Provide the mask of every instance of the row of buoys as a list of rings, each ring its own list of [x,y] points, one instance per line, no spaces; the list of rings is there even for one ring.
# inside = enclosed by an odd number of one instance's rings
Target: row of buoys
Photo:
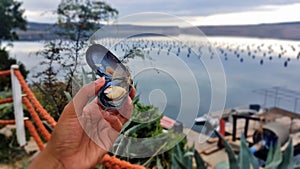
[[[155,51],[157,55],[161,55],[161,51],[166,51],[168,56],[171,52],[177,56],[184,56],[189,57],[195,55],[200,59],[204,55],[205,55],[212,59],[217,55],[223,57],[225,61],[229,60],[229,57],[235,56],[240,62],[245,62],[244,56],[254,59],[259,59],[259,64],[263,65],[266,60],[272,61],[276,57],[279,59],[286,58],[283,64],[286,68],[291,60],[290,58],[294,52],[295,56],[296,54],[295,59],[300,60],[300,44],[297,46],[290,44],[285,45],[281,44],[268,44],[257,42],[259,43],[236,43],[222,42],[204,43],[200,43],[193,41],[184,41],[186,42],[171,40],[148,39],[142,38],[134,38],[116,43],[112,40],[107,41],[107,46],[113,46],[114,51],[121,51],[125,53],[129,51],[133,48],[139,48],[143,50],[148,54],[152,51],[156,50]]]

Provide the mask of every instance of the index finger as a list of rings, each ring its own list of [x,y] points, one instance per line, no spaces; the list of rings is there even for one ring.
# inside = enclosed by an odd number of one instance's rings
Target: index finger
[[[131,86],[131,90],[129,94],[129,96],[133,101],[134,96],[135,98],[136,90],[134,86]]]

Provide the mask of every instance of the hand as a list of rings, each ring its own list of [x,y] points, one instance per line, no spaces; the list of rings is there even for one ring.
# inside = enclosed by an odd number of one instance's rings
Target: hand
[[[99,102],[95,98],[90,104],[86,105],[89,99],[94,96],[105,83],[105,79],[99,79],[94,82],[84,86],[81,88],[71,102],[67,104],[52,134],[51,138],[46,147],[32,163],[29,168],[68,168],[77,169],[90,168],[96,165],[106,152],[110,149],[118,135],[124,123],[126,123],[130,116],[132,111],[132,104],[131,99],[135,93],[135,89],[133,88],[130,94],[131,98],[128,97],[128,98],[119,111],[104,111],[97,103]]]

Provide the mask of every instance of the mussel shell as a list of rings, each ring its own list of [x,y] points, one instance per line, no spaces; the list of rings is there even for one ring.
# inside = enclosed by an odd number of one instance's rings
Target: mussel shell
[[[100,104],[106,109],[119,109],[126,100],[129,93],[131,89],[132,80],[131,79],[130,73],[127,68],[123,65],[117,57],[106,48],[99,44],[94,44],[89,47],[86,53],[86,60],[89,66],[101,77],[105,77],[106,82],[103,88],[102,87],[98,93],[98,100]],[[108,89],[112,87],[118,88],[119,92],[115,91],[110,95],[106,95],[108,94],[106,90],[110,90]]]
[[[99,44],[93,44],[93,45],[89,47],[86,53],[86,60],[88,64],[98,75],[102,77],[105,76],[105,77],[110,76],[110,77],[115,76],[114,73],[117,76],[122,76],[127,77],[125,76],[130,76],[130,74],[128,70],[120,61],[117,57],[106,48],[103,46]],[[113,75],[111,70],[113,70],[114,71]],[[106,71],[109,69],[111,71]]]

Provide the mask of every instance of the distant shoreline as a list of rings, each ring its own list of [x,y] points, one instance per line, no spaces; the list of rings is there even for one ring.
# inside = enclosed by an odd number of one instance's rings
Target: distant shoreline
[[[241,37],[277,39],[284,40],[300,40],[300,22],[291,22],[287,23],[262,24],[256,25],[244,25],[222,26],[197,26],[206,36],[212,37],[216,36],[231,37]],[[117,25],[118,32],[118,36],[133,34],[134,36],[139,36],[141,35],[146,36],[158,34],[159,35],[174,36],[182,34],[196,35],[200,32],[194,28],[180,28],[176,26],[149,26],[127,25]],[[53,24],[43,23],[39,23],[29,22],[27,26],[27,31],[16,31],[19,36],[19,41],[38,41],[58,39],[58,36],[53,36],[57,30],[57,28],[54,28]],[[136,32],[143,32],[143,34],[137,35],[134,35]],[[110,34],[114,36],[114,33]]]

